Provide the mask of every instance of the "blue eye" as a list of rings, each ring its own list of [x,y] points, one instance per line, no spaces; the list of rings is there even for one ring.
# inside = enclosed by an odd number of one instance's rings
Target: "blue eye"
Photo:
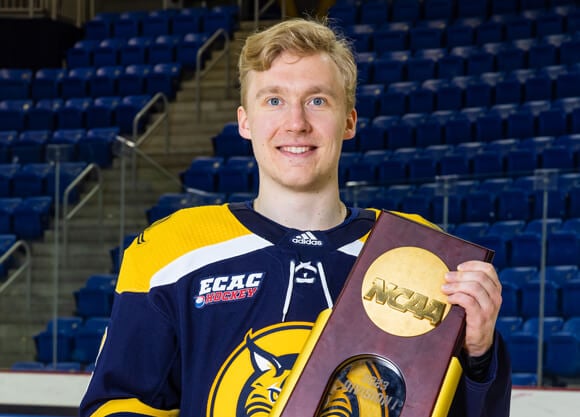
[[[324,104],[326,101],[325,99],[320,97],[315,97],[317,98],[312,99],[312,104],[316,105],[314,106],[319,106]]]
[[[274,97],[267,100],[267,103],[273,106],[278,106],[281,102],[280,98]]]

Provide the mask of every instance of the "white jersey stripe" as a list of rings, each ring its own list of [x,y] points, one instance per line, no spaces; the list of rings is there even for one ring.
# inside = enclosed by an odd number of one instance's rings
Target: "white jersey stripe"
[[[174,283],[187,274],[205,266],[226,259],[256,251],[272,245],[272,243],[256,235],[251,234],[244,236],[229,240],[195,250],[189,252],[177,258],[155,273],[150,280],[150,288],[166,285]]]

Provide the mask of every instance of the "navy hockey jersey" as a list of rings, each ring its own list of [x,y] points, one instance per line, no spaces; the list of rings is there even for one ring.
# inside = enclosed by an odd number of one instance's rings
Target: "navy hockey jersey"
[[[128,415],[208,417],[255,417],[268,415],[319,313],[333,305],[376,219],[378,211],[353,209],[343,224],[326,231],[303,231],[282,227],[254,211],[248,203],[183,209],[149,227],[126,249],[119,277],[111,319],[95,369],[80,409],[80,416]],[[487,381],[478,384],[464,377],[460,383],[450,416],[509,416],[509,365],[500,339],[496,337],[495,350]],[[406,215],[417,221],[427,223],[420,216]]]

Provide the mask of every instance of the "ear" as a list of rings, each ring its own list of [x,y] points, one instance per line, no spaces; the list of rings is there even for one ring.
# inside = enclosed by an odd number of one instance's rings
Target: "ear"
[[[247,114],[243,106],[239,106],[237,110],[238,130],[240,135],[244,138],[249,140],[251,139],[251,135]]]
[[[355,137],[356,133],[357,118],[357,114],[356,109],[353,108],[349,113],[347,116],[344,134],[342,139],[351,139]]]

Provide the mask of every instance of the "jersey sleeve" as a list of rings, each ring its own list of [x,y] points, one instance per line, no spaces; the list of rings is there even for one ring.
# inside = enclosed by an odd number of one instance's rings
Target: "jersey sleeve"
[[[133,290],[116,293],[112,314],[90,383],[80,406],[80,416],[98,417],[121,413],[125,415],[142,415],[163,417],[178,415],[180,393],[179,354],[175,329],[167,316],[154,305],[150,292]],[[130,252],[125,254],[118,287],[122,287],[124,277],[132,274],[131,269],[136,268]]]
[[[483,382],[476,382],[471,380],[467,377],[463,376],[460,381],[448,417],[509,417],[512,384],[511,381],[511,366],[508,352],[505,344],[501,336],[496,331],[493,347],[493,354],[487,377]]]

